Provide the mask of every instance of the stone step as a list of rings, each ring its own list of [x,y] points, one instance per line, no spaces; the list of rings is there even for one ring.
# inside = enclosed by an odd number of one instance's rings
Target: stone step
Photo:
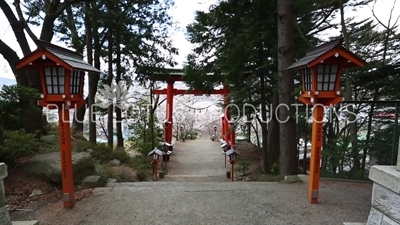
[[[343,225],[366,225],[366,223],[364,223],[358,222],[360,223],[356,222],[344,222]]]
[[[39,225],[39,221],[37,220],[34,220],[30,221],[12,221],[12,225]]]

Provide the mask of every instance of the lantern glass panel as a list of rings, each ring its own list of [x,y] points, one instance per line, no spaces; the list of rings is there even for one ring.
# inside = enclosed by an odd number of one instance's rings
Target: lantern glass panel
[[[45,67],[44,70],[44,81],[45,79],[46,90],[47,94],[64,94],[65,88],[64,89],[65,81],[64,83],[65,75],[65,69],[62,67]]]
[[[70,94],[80,94],[80,89],[82,72],[78,70],[73,70],[71,71],[70,82]]]
[[[312,72],[311,68],[305,68],[303,71],[303,79],[304,87],[304,91],[311,91],[312,85]]]
[[[319,64],[317,67],[317,91],[334,91],[338,70],[338,65],[334,64]]]
[[[158,159],[158,155],[154,153],[153,155],[153,159],[156,160]]]

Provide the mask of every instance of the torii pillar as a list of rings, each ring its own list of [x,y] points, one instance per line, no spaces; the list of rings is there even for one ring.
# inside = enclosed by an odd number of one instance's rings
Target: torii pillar
[[[171,122],[167,125],[166,142],[171,143],[172,143],[173,125],[173,98],[174,94],[173,91],[174,85],[174,81],[168,81],[167,84],[167,99],[166,116],[167,121]]]

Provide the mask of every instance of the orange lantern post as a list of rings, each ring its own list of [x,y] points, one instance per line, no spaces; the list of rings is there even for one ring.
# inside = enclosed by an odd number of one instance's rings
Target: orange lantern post
[[[240,155],[238,151],[237,151],[232,148],[226,152],[226,154],[229,158],[229,161],[231,165],[231,180],[233,183],[234,179],[234,165],[236,162],[237,156],[239,156]]]
[[[332,106],[343,101],[339,89],[343,68],[362,67],[366,64],[366,62],[348,50],[342,47],[343,37],[318,46],[306,52],[307,55],[286,69],[289,70],[301,70],[302,74],[302,90],[300,94],[299,100],[307,105],[313,105],[312,145],[311,148],[310,173],[309,177],[308,200],[310,204],[318,204],[319,191],[320,169],[321,154],[323,133],[323,124],[324,110],[325,106]]]
[[[60,150],[62,173],[62,184],[63,192],[62,197],[65,208],[73,208],[75,201],[73,175],[71,144],[69,109],[75,109],[86,103],[83,97],[83,92],[84,76],[86,71],[100,73],[100,71],[83,61],[83,57],[81,54],[41,40],[34,40],[38,47],[35,51],[27,55],[15,64],[17,69],[29,69],[39,71],[42,85],[42,92],[39,104],[50,109],[58,109],[59,119]]]
[[[153,175],[155,179],[157,178],[158,164],[160,160],[160,156],[164,153],[156,148],[153,149],[153,150],[149,152],[148,156],[152,157],[152,163],[153,171]]]

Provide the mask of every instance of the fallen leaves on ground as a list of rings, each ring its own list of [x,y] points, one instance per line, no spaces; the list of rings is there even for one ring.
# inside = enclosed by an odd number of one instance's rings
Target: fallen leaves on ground
[[[50,182],[37,177],[31,175],[27,172],[22,169],[21,165],[28,160],[28,158],[24,158],[19,161],[15,167],[8,167],[8,176],[4,180],[6,199],[6,203],[8,208],[10,212],[27,209],[31,204],[43,201],[44,202],[61,202],[61,197],[62,189],[61,185],[57,185]],[[92,196],[92,189],[89,189],[83,186],[75,186],[75,194],[77,201]],[[34,190],[40,190],[43,194],[35,196],[30,196]]]

